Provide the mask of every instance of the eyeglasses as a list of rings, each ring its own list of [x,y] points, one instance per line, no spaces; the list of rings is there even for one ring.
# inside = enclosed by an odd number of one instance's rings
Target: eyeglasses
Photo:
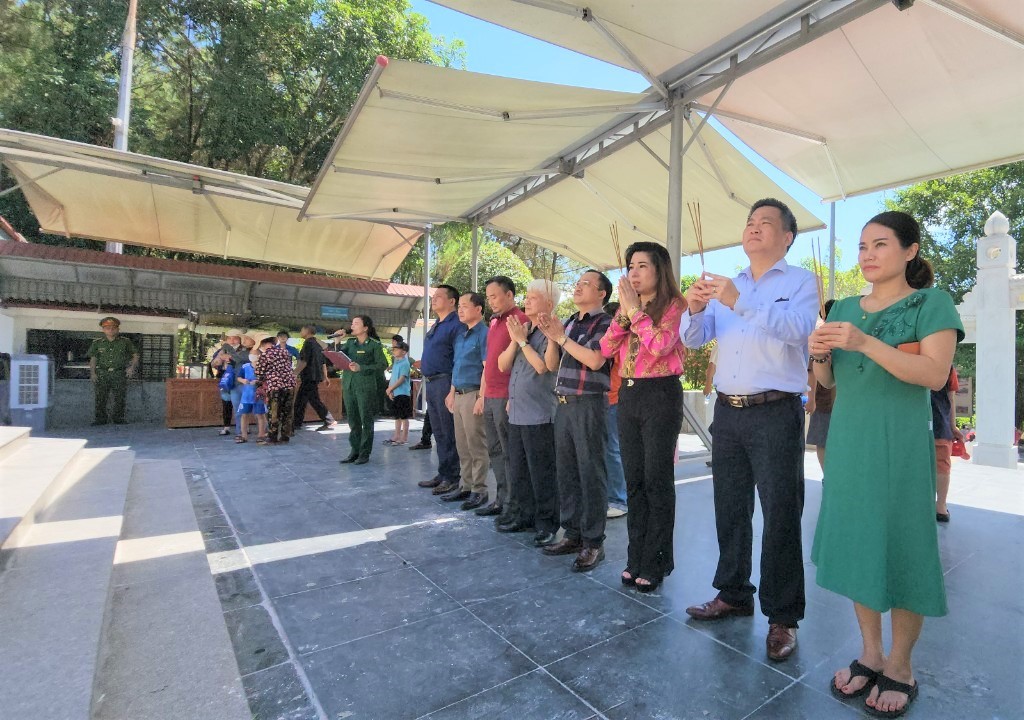
[[[581,279],[576,282],[576,287],[585,287],[592,286],[594,283],[591,281],[585,279]]]

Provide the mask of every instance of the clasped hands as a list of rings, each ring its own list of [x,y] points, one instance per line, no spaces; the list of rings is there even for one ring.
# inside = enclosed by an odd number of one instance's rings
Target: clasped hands
[[[518,320],[514,315],[510,315],[506,321],[506,325],[511,339],[517,343],[526,342],[529,330],[530,322],[523,323]]]
[[[731,278],[707,272],[704,272],[698,280],[691,284],[684,295],[687,302],[690,313],[695,314],[703,311],[711,300],[717,300],[727,307],[733,309],[740,294]]]
[[[868,336],[852,323],[843,321],[844,322],[825,322],[814,330],[809,337],[808,343],[810,354],[815,357],[822,357],[827,355],[835,348],[851,351],[862,351]]]

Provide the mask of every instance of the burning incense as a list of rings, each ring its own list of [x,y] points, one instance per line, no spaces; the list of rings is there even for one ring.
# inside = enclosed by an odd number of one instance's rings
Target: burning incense
[[[814,237],[811,241],[812,257],[812,261],[816,278],[816,287],[818,294],[820,316],[824,319],[825,313],[824,268],[819,238]]]
[[[617,261],[618,266],[621,270],[625,271],[625,266],[622,255],[617,225],[617,221],[609,226],[610,233],[613,246]]]
[[[702,234],[702,227],[699,201],[695,203],[687,203],[688,212],[689,212],[694,229],[696,243],[700,258],[702,270],[702,277],[705,268],[704,249]]]

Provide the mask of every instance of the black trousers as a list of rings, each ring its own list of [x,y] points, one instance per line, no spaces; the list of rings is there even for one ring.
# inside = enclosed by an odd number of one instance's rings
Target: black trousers
[[[307,405],[311,405],[323,423],[328,423],[328,410],[319,397],[319,385],[317,381],[302,380],[296,390],[294,406],[294,426],[299,428],[303,424]]]
[[[618,417],[620,448],[627,489],[628,567],[632,575],[658,581],[674,570],[673,543],[676,498],[674,480],[674,459],[683,417],[683,391],[678,376],[658,378],[624,381],[620,387]]]
[[[604,458],[606,441],[607,397],[603,394],[596,395],[572,396],[567,403],[557,405],[555,424],[556,463],[561,524],[567,538],[581,540],[585,547],[598,548],[603,545],[608,503],[607,496],[607,478]]]
[[[424,415],[424,419],[421,434],[420,442],[425,443],[431,443],[432,439],[432,430],[429,412],[425,412]]]
[[[447,408],[444,401],[451,388],[451,377],[446,375],[426,382],[427,410],[435,436],[436,451],[438,459],[438,474],[444,482],[459,483],[461,476],[461,465],[457,450],[455,438],[454,416]]]
[[[557,485],[555,463],[554,424],[548,423],[539,425],[519,425],[509,424],[508,437],[508,456],[510,468],[509,482],[511,496],[515,499],[514,506],[518,508],[518,519],[528,524],[533,524],[538,532],[557,532],[559,525]]]
[[[228,400],[222,400],[222,423],[224,427],[229,427],[233,424],[232,420],[234,409],[233,405],[230,399]]]
[[[735,606],[750,606],[756,588],[750,581],[752,569],[752,523],[755,487],[761,503],[763,526],[759,599],[761,610],[770,622],[795,627],[804,616],[805,601],[801,522],[804,499],[804,416],[799,396],[748,408],[734,408],[718,399],[714,417],[712,461],[716,523],[720,554],[714,585],[723,601]]]

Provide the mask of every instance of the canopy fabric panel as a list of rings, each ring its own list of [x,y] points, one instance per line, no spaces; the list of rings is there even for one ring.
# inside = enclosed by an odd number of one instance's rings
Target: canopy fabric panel
[[[566,146],[618,118],[615,108],[634,105],[644,98],[636,95],[516,80],[402,61],[389,61],[373,85],[365,104],[353,111],[337,145],[327,158],[304,213],[306,217],[382,217],[407,222],[461,218],[478,203],[557,157]],[[526,119],[504,119],[503,113],[544,113],[569,108],[599,108],[587,114]],[[608,105],[610,112],[599,112]]]
[[[497,215],[488,223],[495,228],[528,238],[539,237],[557,238],[566,253],[599,268],[613,267],[617,262],[608,227],[616,222],[623,251],[630,242],[653,240],[665,245],[669,183],[667,165],[670,149],[670,129],[664,128],[650,134],[642,141],[658,159],[640,144],[633,143],[588,168],[582,178],[568,178]],[[707,251],[739,244],[751,203],[769,195],[785,202],[795,213],[801,232],[825,227],[821,221],[771,181],[709,125],[704,127],[699,137],[707,146],[706,154],[697,141],[690,146],[683,163],[683,203],[698,205],[704,246]],[[698,252],[695,229],[687,206],[683,208],[682,252],[693,255]]]
[[[0,159],[20,185],[44,232],[55,234],[228,257],[236,259],[332,272],[367,278],[389,278],[423,231],[358,221],[295,221],[309,189],[106,148],[0,129]]]
[[[960,4],[1022,39],[1000,38],[924,1],[901,13],[885,6],[738,79],[719,104],[719,120],[760,155],[827,201],[1024,158],[1024,11],[1010,12],[1009,2],[961,0]],[[821,138],[815,141],[779,130],[779,126]],[[730,119],[727,113],[748,116],[749,120]]]
[[[1024,116],[1024,17],[1019,0],[917,0],[904,10],[880,0],[789,1],[700,3],[695,0],[653,0],[642,3],[594,0],[583,8],[564,0],[432,0],[439,4],[581,53],[639,71],[684,99],[709,108],[726,82],[733,81],[717,108],[718,119],[765,159],[828,201],[1024,158],[1024,137],[1019,120]],[[695,90],[715,73],[721,78],[713,89]],[[596,27],[602,23],[620,42],[620,48]],[[721,64],[734,51],[739,62],[735,69]],[[821,29],[805,32],[804,22],[816,22]],[[768,48],[762,60],[751,61],[761,47]]]
[[[495,196],[522,181],[542,176],[559,178],[547,189],[485,217],[488,224],[604,269],[617,263],[609,237],[609,225],[617,221],[623,248],[634,240],[655,240],[665,245],[667,218],[669,129],[651,131],[645,142],[660,161],[639,145],[623,146],[583,173],[559,168],[559,161],[583,140],[621,120],[621,108],[649,107],[645,112],[664,113],[664,104],[650,103],[642,95],[575,88],[491,76],[393,60],[372,72],[362,97],[326,161],[304,211],[307,217],[359,217],[410,222],[466,219]],[[750,202],[767,195],[787,200],[804,228],[822,227],[821,222],[742,156],[708,125],[700,132],[726,183],[720,182],[699,142],[691,144],[684,166],[684,198],[701,201],[705,250],[737,244]],[[683,248],[695,252],[692,225]]]

